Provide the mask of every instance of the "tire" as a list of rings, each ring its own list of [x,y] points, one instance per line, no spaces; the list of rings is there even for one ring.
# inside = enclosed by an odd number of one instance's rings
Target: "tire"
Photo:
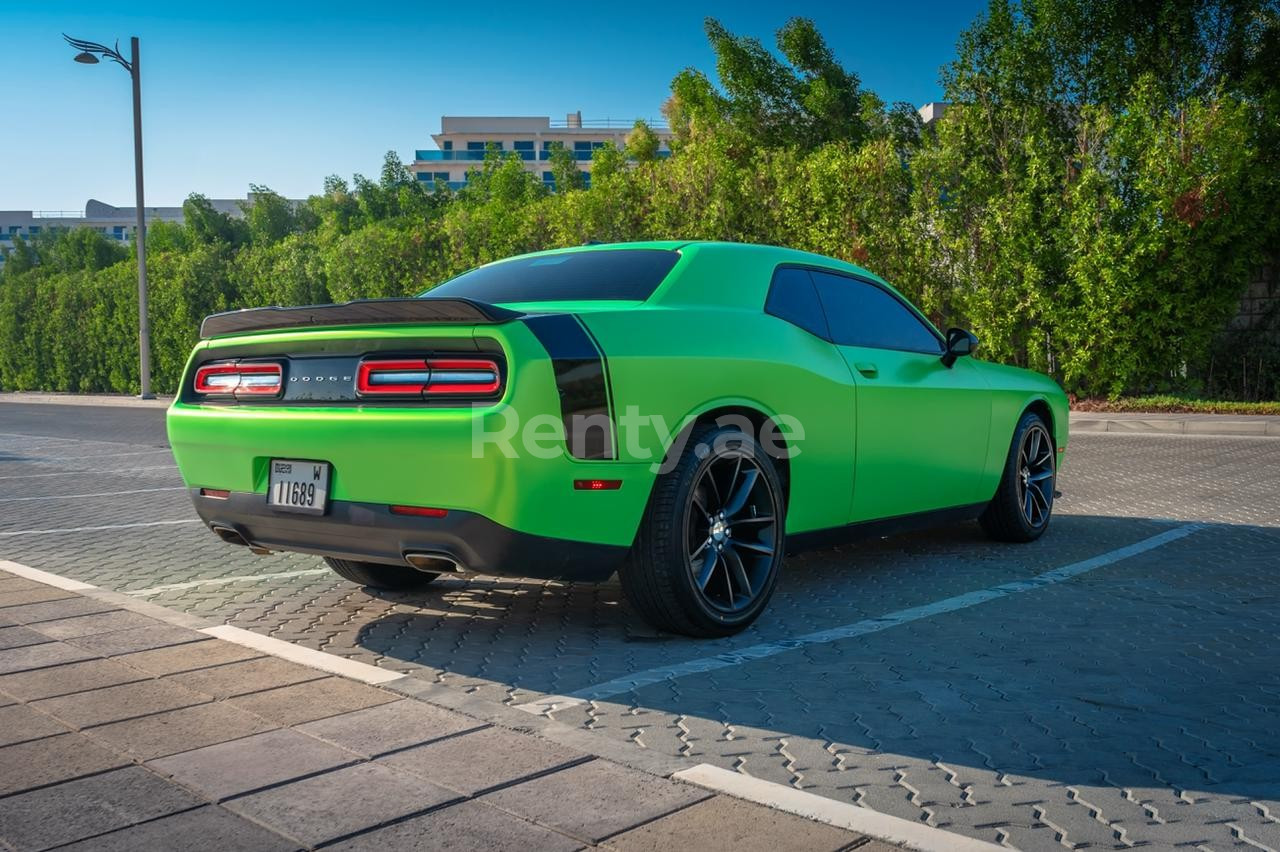
[[[435,580],[440,574],[420,571],[407,565],[402,566],[324,557],[324,560],[333,571],[345,579],[366,587],[387,590],[409,590],[426,586]]]
[[[754,439],[734,427],[695,426],[675,467],[657,478],[633,547],[619,573],[625,596],[642,617],[656,629],[696,637],[720,637],[735,634],[750,625],[761,613],[772,595],[785,551],[785,510],[781,480],[771,459]]]
[[[979,522],[989,537],[996,540],[1012,542],[1029,542],[1038,539],[1047,528],[1052,515],[1056,478],[1056,453],[1050,429],[1041,416],[1028,410],[1020,419],[1015,430],[1000,483],[993,498],[979,518]]]

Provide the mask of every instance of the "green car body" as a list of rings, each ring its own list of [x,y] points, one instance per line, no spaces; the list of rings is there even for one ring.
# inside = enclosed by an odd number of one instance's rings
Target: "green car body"
[[[873,273],[837,260],[783,248],[722,243],[656,242],[578,247],[529,256],[557,264],[565,253],[660,252],[672,265],[643,300],[539,301],[539,295],[479,306],[483,319],[468,323],[466,310],[441,322],[393,316],[362,323],[357,314],[329,323],[322,308],[300,322],[235,326],[236,314],[196,346],[167,420],[174,455],[201,517],[230,541],[268,550],[297,550],[335,558],[403,566],[408,551],[439,553],[464,569],[496,574],[600,581],[614,572],[633,547],[664,459],[693,424],[733,413],[757,425],[777,424],[788,456],[777,463],[785,489],[785,534],[794,547],[901,520],[977,515],[998,491],[1020,417],[1035,411],[1049,429],[1058,460],[1068,441],[1067,399],[1045,375],[966,357],[944,358],[948,340],[902,299],[902,304],[937,342],[936,352],[837,344],[765,309],[780,268],[826,272],[900,296]],[[419,353],[491,353],[504,372],[499,395],[478,401],[372,401],[345,394],[351,371],[333,370],[344,399],[291,403],[286,399],[203,399],[191,389],[197,366],[284,358],[285,384],[310,360],[342,356],[354,364],[371,353]],[[271,459],[308,459],[330,464],[329,496],[322,515],[282,514],[265,505]],[[591,448],[570,446],[569,407],[602,414],[613,430]],[[388,515],[390,505],[442,509],[445,517]],[[532,453],[521,443],[534,418],[542,418]],[[477,434],[509,437],[514,453],[499,440],[477,441]]]

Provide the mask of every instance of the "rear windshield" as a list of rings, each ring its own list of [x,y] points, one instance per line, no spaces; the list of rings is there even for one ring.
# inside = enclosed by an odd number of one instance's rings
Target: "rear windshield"
[[[642,301],[650,296],[679,259],[679,252],[662,249],[611,249],[574,252],[509,260],[468,271],[423,294],[432,298],[464,298],[486,303],[598,300]]]

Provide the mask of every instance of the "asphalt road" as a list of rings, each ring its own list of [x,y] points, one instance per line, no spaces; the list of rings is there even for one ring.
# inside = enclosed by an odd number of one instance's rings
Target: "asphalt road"
[[[487,578],[447,579],[423,593],[372,595],[329,574],[318,559],[294,555],[255,556],[220,542],[196,521],[166,447],[160,410],[0,403],[0,557],[124,592],[156,603],[403,672],[501,703],[518,705],[636,748],[721,766],[983,839],[1023,848],[1280,848],[1280,439],[1099,434],[1075,437],[1059,485],[1063,492],[1050,533],[1033,545],[993,545],[972,525],[817,552],[788,561],[772,606],[755,626],[736,638],[707,642],[655,634],[628,610],[617,585],[579,586]]]

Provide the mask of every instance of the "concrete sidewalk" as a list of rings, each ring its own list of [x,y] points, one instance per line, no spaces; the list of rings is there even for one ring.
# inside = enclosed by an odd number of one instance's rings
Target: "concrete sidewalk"
[[[1260,415],[1226,415],[1183,413],[1136,413],[1072,412],[1070,416],[1071,433],[1178,434],[1202,436],[1257,436],[1280,437],[1280,416]]]
[[[0,846],[16,850],[185,848],[188,852],[330,848],[349,850],[450,849],[501,850],[602,848],[632,850],[691,848],[702,850],[887,850],[894,847],[846,830],[608,761],[541,737],[216,638],[195,628],[198,621],[87,586],[63,581],[60,588],[0,570]]]

